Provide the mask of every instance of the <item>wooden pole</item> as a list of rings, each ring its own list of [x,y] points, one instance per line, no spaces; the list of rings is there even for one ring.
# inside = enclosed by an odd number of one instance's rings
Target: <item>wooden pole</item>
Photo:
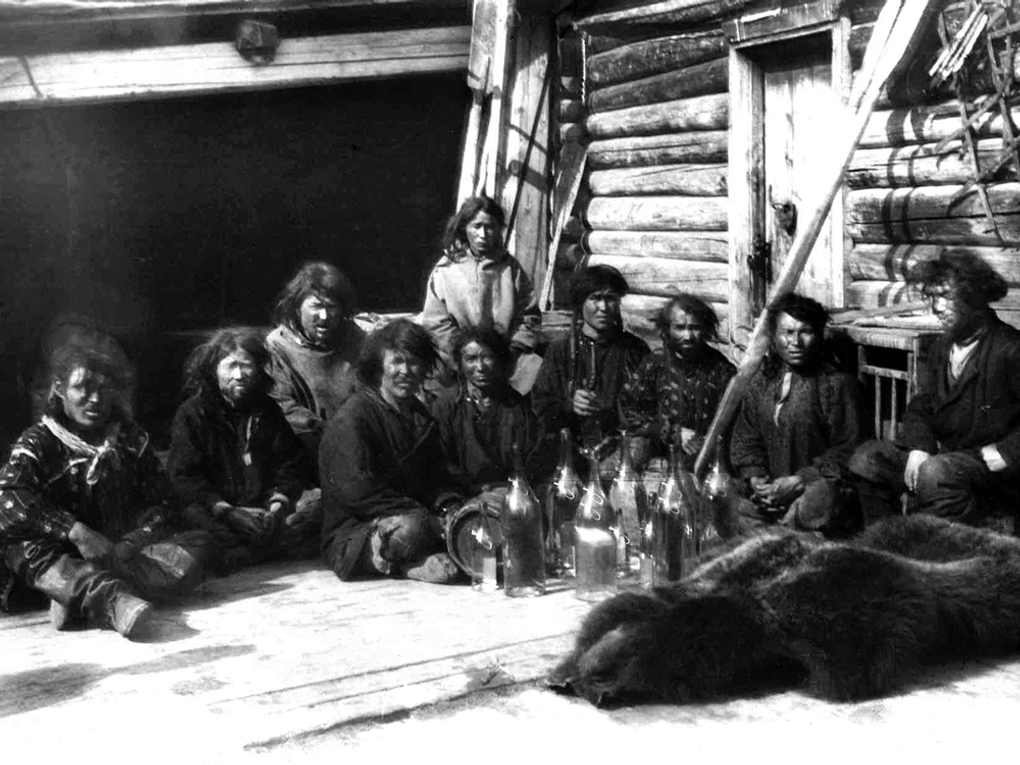
[[[702,475],[724,429],[734,415],[753,376],[757,371],[768,349],[767,312],[778,296],[795,288],[804,267],[843,180],[857,144],[867,124],[882,86],[910,47],[931,0],[887,0],[880,13],[860,71],[856,77],[847,108],[848,119],[842,122],[849,128],[837,139],[830,154],[819,158],[820,164],[825,163],[818,173],[817,203],[805,211],[804,224],[797,232],[781,271],[770,292],[766,305],[757,320],[745,354],[720,403],[694,466],[694,475]]]
[[[539,303],[541,310],[550,309],[550,300],[555,272],[555,260],[564,227],[569,217],[578,193],[587,159],[587,147],[574,141],[565,145],[561,151],[560,166],[553,197],[555,221],[552,241],[549,248],[549,257]]]

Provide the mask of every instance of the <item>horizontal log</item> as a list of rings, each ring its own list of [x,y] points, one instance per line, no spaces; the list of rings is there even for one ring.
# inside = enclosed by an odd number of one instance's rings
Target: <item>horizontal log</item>
[[[707,165],[676,165],[652,167],[610,169],[591,172],[589,179],[589,187],[594,196],[664,195],[701,196],[725,196],[727,192],[727,165],[723,164]]]
[[[1020,286],[1020,247],[950,247],[943,245],[895,245],[861,244],[854,247],[847,255],[847,269],[852,280],[903,281],[911,269],[918,263],[934,259],[947,250],[957,253],[966,252],[977,256],[993,267],[1010,285]]]
[[[862,148],[892,146],[915,143],[939,142],[955,134],[961,128],[961,121],[955,100],[933,105],[910,108],[876,110],[870,118],[858,146]],[[973,125],[979,137],[1002,136],[1002,118],[994,108]],[[1013,121],[1020,123],[1020,108],[1014,108],[1011,113]]]
[[[623,109],[588,116],[585,122],[588,133],[595,138],[604,138],[624,136],[650,135],[681,131],[715,131],[728,129],[728,94],[716,94]]]
[[[579,99],[572,99],[564,98],[559,101],[558,108],[558,117],[560,122],[580,122],[584,115],[584,107],[583,102]]]
[[[464,26],[286,39],[282,39],[273,63],[261,66],[252,65],[239,55],[232,42],[223,42],[103,51],[89,51],[0,58],[0,106],[47,105],[155,97],[172,95],[244,91],[466,69],[471,28]]]
[[[591,229],[603,229],[639,231],[658,230],[724,231],[727,227],[728,202],[725,197],[678,197],[593,197],[586,208],[585,221]]]
[[[846,233],[856,243],[925,243],[982,246],[988,245],[992,246],[999,245],[1011,246],[1020,245],[1020,215],[996,215],[997,235],[986,218],[946,218],[866,223],[848,222],[845,226]]]
[[[628,45],[643,41],[666,37],[677,34],[676,26],[660,26],[648,24],[644,24],[640,26],[620,27],[597,34],[592,34],[588,36],[587,48],[589,55],[599,54]]]
[[[662,307],[668,303],[669,297],[629,294],[622,297],[621,312],[625,328],[640,337],[655,348],[661,344],[661,339],[655,325],[655,320]],[[725,342],[730,338],[729,323],[729,307],[727,303],[707,301],[720,320],[719,332],[720,336]]]
[[[605,265],[614,267],[626,278],[631,292],[646,295],[668,297],[681,293],[695,294],[707,300],[725,302],[729,293],[728,269],[725,263],[686,261],[663,258],[610,255],[590,255],[586,261],[588,265]]]
[[[595,140],[589,145],[588,160],[590,166],[595,169],[678,164],[725,162],[727,158],[728,136],[725,130],[685,132],[661,135],[614,138]]]
[[[689,261],[712,261],[724,263],[728,262],[728,238],[725,232],[619,231],[596,230],[588,232],[583,238],[582,245],[591,254],[641,256],[664,258],[674,258]]]
[[[859,281],[849,284],[847,290],[847,300],[850,305],[866,308],[916,302],[923,299],[918,290],[909,286],[904,282],[874,281]],[[1020,310],[1020,288],[1011,288],[1003,300],[992,304],[992,308],[1013,311]]]
[[[847,194],[845,204],[845,221],[852,223],[879,223],[889,221],[897,222],[946,218],[973,218],[985,215],[985,208],[976,187],[958,199],[953,196],[964,187],[958,185],[952,185],[889,189],[864,189],[852,191]],[[1020,213],[1020,183],[1013,182],[986,186],[988,199],[995,214],[1013,215]]]
[[[881,188],[946,184],[963,184],[970,180],[973,174],[971,161],[961,141],[953,141],[945,146],[941,152],[936,153],[936,143],[913,144],[896,147],[860,149],[855,152],[846,175],[847,184],[852,189],[877,187]],[[977,143],[979,162],[982,168],[990,167],[999,158],[1002,142],[997,139],[984,139]],[[1010,165],[1001,169],[996,176],[1000,178],[1016,174]]]
[[[723,57],[692,66],[637,80],[593,90],[589,100],[589,106],[592,112],[601,112],[633,106],[682,99],[702,95],[726,92],[728,88],[729,58]]]
[[[628,44],[607,52],[590,56],[588,63],[588,80],[590,87],[596,88],[684,68],[726,55],[728,42],[720,32],[707,35],[676,35]]]
[[[575,20],[576,26],[587,31],[618,30],[622,27],[629,28],[638,28],[643,25],[677,25],[690,26],[697,23],[721,18],[738,12],[748,5],[749,0],[660,0],[656,2],[636,5],[630,0],[623,8],[610,9]]]

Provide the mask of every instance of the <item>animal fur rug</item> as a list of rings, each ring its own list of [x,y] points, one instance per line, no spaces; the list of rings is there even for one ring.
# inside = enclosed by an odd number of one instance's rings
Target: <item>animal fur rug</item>
[[[859,700],[889,694],[911,682],[918,668],[939,659],[1001,654],[1020,650],[1020,540],[927,516],[907,516],[878,522],[850,542],[833,542],[789,532],[770,532],[739,543],[698,567],[683,582],[646,592],[621,594],[597,606],[583,622],[573,650],[551,674],[550,687],[584,697],[596,705],[641,701],[683,703],[745,694],[780,684],[787,687],[806,679],[810,693],[835,701]]]

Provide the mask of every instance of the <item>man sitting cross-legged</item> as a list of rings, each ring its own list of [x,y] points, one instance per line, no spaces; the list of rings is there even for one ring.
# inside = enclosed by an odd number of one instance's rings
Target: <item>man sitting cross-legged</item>
[[[3,590],[5,596],[20,583],[51,597],[51,621],[58,630],[83,617],[132,638],[145,633],[153,602],[184,594],[201,580],[201,563],[208,550],[208,537],[200,532],[176,533],[179,516],[168,480],[143,430],[130,418],[131,368],[114,340],[85,328],[67,335],[49,358],[51,386],[44,416],[18,438],[0,475],[0,579],[13,573]]]

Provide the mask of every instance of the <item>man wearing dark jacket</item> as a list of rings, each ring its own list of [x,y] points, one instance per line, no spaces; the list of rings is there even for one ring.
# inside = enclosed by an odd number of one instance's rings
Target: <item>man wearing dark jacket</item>
[[[899,442],[877,441],[865,443],[852,458],[850,470],[860,478],[859,491],[867,520],[896,511],[899,496],[906,490],[914,495],[913,509],[976,525],[992,524],[1011,531],[1020,489],[1016,482],[1020,474],[1020,332],[1002,322],[988,304],[1006,296],[1007,283],[992,267],[970,252],[943,252],[937,259],[917,264],[908,277],[931,300],[933,312],[942,326],[943,335],[932,350],[926,370],[920,375],[918,392],[908,405]]]
[[[180,407],[174,419],[168,469],[178,494],[187,506],[185,514],[193,524],[212,532],[218,543],[221,569],[228,570],[274,557],[311,557],[317,553],[318,515],[304,510],[297,518],[315,515],[315,523],[298,525],[291,522],[296,501],[310,482],[310,464],[302,445],[273,399],[268,396],[269,379],[265,371],[269,356],[260,334],[254,329],[230,328],[221,330],[194,352],[188,364],[188,389],[195,391]]]
[[[322,548],[326,562],[341,580],[377,574],[404,576],[434,583],[453,583],[459,576],[458,569],[445,550],[444,516],[461,503],[461,496],[446,468],[443,449],[435,421],[416,396],[428,371],[436,364],[439,356],[427,331],[403,318],[374,331],[367,339],[357,366],[361,389],[347,401],[326,428],[318,456],[324,514]]]

